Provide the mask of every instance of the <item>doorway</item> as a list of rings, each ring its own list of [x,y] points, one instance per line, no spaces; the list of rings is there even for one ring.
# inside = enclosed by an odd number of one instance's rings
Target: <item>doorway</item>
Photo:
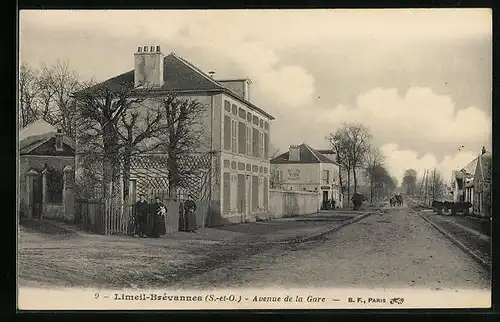
[[[327,210],[328,208],[328,195],[329,195],[328,191],[323,191],[322,205],[322,209]]]

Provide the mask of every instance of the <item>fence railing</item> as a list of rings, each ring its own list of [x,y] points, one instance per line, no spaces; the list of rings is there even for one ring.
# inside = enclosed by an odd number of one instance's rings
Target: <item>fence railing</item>
[[[87,231],[98,234],[107,235],[132,235],[136,233],[135,216],[135,205],[130,205],[126,203],[108,200],[77,200],[76,214],[77,222],[81,229]],[[166,232],[171,233],[179,230],[179,220],[182,209],[182,201],[176,200],[166,200],[162,203],[167,207],[166,228]],[[209,217],[212,209],[218,206],[209,201],[196,201],[197,208],[195,212],[197,227],[204,227],[209,221]],[[147,226],[152,226],[152,217],[148,215]]]

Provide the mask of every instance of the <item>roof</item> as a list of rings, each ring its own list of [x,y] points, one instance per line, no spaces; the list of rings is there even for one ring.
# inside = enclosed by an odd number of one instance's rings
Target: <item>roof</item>
[[[463,168],[462,169],[462,173],[464,169],[465,171],[465,173],[474,175],[476,167],[477,166],[478,158],[479,157],[477,157]]]
[[[480,163],[479,161],[481,173],[484,180],[488,180],[491,179],[492,161],[492,157],[491,153],[487,152],[486,152],[479,157]]]
[[[19,140],[20,142],[25,140],[30,137],[42,136],[48,134],[52,133],[56,133],[57,131],[53,126],[44,120],[43,119],[39,119],[29,124],[20,130],[19,135]]]
[[[272,164],[295,164],[318,163],[330,163],[337,164],[316,150],[312,148],[306,144],[302,144],[298,146],[299,150],[299,161],[289,161],[289,152],[286,152],[274,158],[269,162]]]
[[[160,92],[165,91],[178,93],[189,92],[202,92],[225,93],[235,99],[240,101],[248,106],[252,109],[261,113],[273,121],[274,117],[252,103],[242,97],[208,75],[188,61],[179,56],[174,53],[171,53],[164,57],[164,73],[163,78],[164,82],[163,86],[151,90]],[[132,70],[104,81],[88,89],[74,93],[76,96],[84,93],[88,90],[100,87],[104,87],[112,91],[122,88],[132,88],[134,85],[134,70]]]
[[[29,124],[25,127],[19,132],[19,146],[20,154],[25,154],[30,152],[56,136],[57,130],[50,124],[44,120],[42,119],[36,121]],[[63,142],[69,146],[74,149],[75,147],[73,140],[66,136],[63,137]]]

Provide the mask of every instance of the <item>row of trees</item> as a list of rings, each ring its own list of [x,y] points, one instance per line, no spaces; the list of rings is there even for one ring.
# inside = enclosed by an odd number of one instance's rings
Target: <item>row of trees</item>
[[[38,119],[43,119],[76,140],[79,160],[84,172],[80,177],[84,180],[78,184],[83,193],[98,182],[103,182],[103,197],[126,198],[128,194],[128,183],[130,176],[131,159],[136,155],[151,152],[161,152],[168,155],[167,168],[169,192],[175,187],[182,185],[185,177],[196,169],[182,165],[181,158],[199,148],[203,131],[201,116],[207,107],[192,99],[178,97],[172,93],[165,93],[160,96],[152,96],[151,88],[144,87],[140,89],[134,88],[134,81],[99,84],[93,81],[84,82],[79,80],[78,74],[69,68],[68,64],[59,61],[51,66],[42,63],[40,68],[33,68],[25,64],[21,64],[19,87],[19,119],[21,128]],[[120,191],[124,191],[124,195],[120,196]]]
[[[39,68],[35,68],[24,63],[20,65],[19,82],[19,123],[21,128],[39,119],[43,119],[52,124],[56,125],[66,134],[73,138],[75,134],[75,123],[76,111],[75,100],[71,97],[72,93],[80,89],[82,85],[76,72],[70,68],[68,62],[58,61],[51,65],[42,62]]]
[[[435,168],[434,169],[426,171],[419,176],[416,170],[412,169],[407,169],[404,174],[403,181],[403,186],[407,195],[419,197],[423,202],[442,199],[445,194],[447,193],[443,177],[439,170]]]
[[[361,124],[347,123],[341,126],[335,133],[331,133],[327,138],[330,143],[332,148],[336,155],[336,160],[340,167],[339,182],[342,191],[346,190],[348,200],[350,200],[351,182],[351,174],[353,181],[354,194],[357,194],[359,170],[363,171],[360,175],[364,175],[370,183],[370,200],[373,200],[375,195],[387,194],[393,191],[397,186],[397,181],[389,173],[384,164],[385,159],[380,150],[372,145],[372,136],[368,128]],[[345,172],[346,178],[342,177]]]

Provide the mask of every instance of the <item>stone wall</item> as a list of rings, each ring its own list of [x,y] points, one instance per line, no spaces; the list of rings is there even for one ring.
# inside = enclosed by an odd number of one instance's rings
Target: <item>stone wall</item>
[[[318,198],[316,193],[295,191],[274,190],[270,190],[270,199],[269,208],[270,218],[277,218],[311,214],[319,212]]]

